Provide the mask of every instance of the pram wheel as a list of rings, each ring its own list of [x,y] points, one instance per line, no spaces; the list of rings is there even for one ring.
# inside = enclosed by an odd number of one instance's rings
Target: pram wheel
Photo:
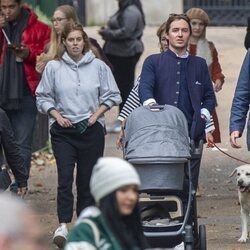
[[[206,238],[206,229],[205,225],[200,225],[199,228],[199,246],[200,244],[199,250],[205,250],[207,249]]]

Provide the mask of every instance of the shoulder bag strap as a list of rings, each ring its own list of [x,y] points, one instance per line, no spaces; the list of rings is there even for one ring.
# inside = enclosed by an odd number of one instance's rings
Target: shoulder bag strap
[[[88,224],[92,229],[94,235],[95,243],[97,247],[99,246],[100,238],[100,232],[95,223],[91,220],[86,218],[87,219],[84,219],[80,222]]]

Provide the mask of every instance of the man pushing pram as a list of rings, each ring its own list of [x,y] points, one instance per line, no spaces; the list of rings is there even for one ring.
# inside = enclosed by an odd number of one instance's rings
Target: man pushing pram
[[[144,62],[141,75],[139,90],[140,101],[144,106],[157,104],[162,105],[168,104],[179,108],[184,114],[187,120],[189,135],[195,144],[199,144],[200,140],[205,138],[205,125],[210,119],[210,115],[213,111],[216,103],[212,83],[210,79],[208,69],[205,60],[199,57],[189,55],[187,51],[188,42],[191,32],[190,22],[187,16],[183,14],[171,14],[166,23],[166,33],[169,44],[169,50],[163,53],[149,56]],[[202,153],[199,156],[191,159],[191,163],[192,181],[194,189],[196,190],[198,183],[199,172]]]
[[[144,231],[152,247],[172,247],[184,241],[186,250],[197,246],[201,250],[206,249],[205,225],[197,225],[195,191],[197,189],[202,152],[203,142],[205,140],[205,126],[210,120],[210,115],[215,107],[215,97],[207,66],[205,60],[199,57],[188,55],[187,46],[191,31],[190,23],[188,17],[182,14],[171,14],[166,23],[166,34],[169,45],[169,50],[163,53],[149,56],[145,61],[142,70],[139,88],[140,101],[145,107],[137,108],[128,118],[125,131],[124,157],[135,166],[142,180],[141,193],[146,193],[146,198],[141,199],[142,213],[154,218],[153,210],[158,216],[165,221],[160,214],[165,214],[171,218],[171,214],[176,213],[172,218],[180,217],[179,224],[169,225],[157,224],[153,226],[149,223],[144,225]],[[172,200],[176,205],[177,209],[173,212],[168,206]],[[172,190],[174,195],[169,198],[169,194],[172,195]],[[158,211],[155,207],[161,207]]]

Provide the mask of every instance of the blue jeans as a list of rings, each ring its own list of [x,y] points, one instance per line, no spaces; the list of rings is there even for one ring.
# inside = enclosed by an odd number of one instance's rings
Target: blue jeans
[[[22,98],[20,110],[7,110],[6,113],[8,116],[12,126],[18,146],[20,147],[21,154],[25,162],[25,166],[27,170],[28,174],[29,173],[31,164],[32,142],[34,128],[35,126],[37,111],[35,99],[32,95],[27,95]]]

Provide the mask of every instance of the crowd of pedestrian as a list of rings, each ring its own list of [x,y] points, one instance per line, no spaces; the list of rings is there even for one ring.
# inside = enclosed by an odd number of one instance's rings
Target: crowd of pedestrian
[[[206,38],[206,28],[209,24],[209,17],[204,10],[197,8],[190,9],[184,14],[170,14],[156,32],[160,47],[160,53],[148,56],[143,64],[140,76],[135,83],[135,68],[144,50],[142,38],[146,22],[141,0],[118,0],[118,10],[98,32],[104,43],[103,49],[94,38],[89,38],[80,22],[74,7],[69,5],[60,5],[54,10],[51,27],[39,21],[35,12],[20,0],[0,0],[0,37],[0,164],[7,163],[15,178],[9,189],[20,198],[0,193],[0,249],[46,249],[46,244],[41,237],[42,233],[36,221],[34,212],[21,198],[27,194],[32,150],[32,141],[37,111],[48,115],[52,148],[56,160],[58,185],[57,192],[57,203],[58,227],[54,232],[53,241],[59,248],[72,249],[145,249],[149,246],[144,237],[140,220],[139,201],[140,178],[133,166],[124,160],[113,157],[104,157],[105,133],[110,132],[120,132],[116,141],[117,148],[123,148],[123,130],[126,125],[126,119],[133,110],[140,106],[170,105],[176,107],[182,111],[187,121],[190,140],[196,145],[208,142],[221,142],[219,122],[215,108],[218,105],[215,94],[221,90],[224,83],[224,78],[214,43]],[[236,140],[242,135],[250,103],[250,55],[248,51],[244,60],[236,88],[231,110],[230,125],[230,142],[235,149],[240,147]],[[197,190],[202,153],[197,157],[191,157],[191,177],[194,190]],[[106,128],[104,114],[114,106],[119,106],[119,116],[111,127]],[[75,177],[76,181],[76,212],[77,222],[69,234],[67,224],[71,222],[74,212],[74,195],[72,189]],[[4,169],[0,169],[0,189],[4,190],[8,188],[10,179],[9,174]],[[184,190],[188,190],[188,176],[185,175]],[[184,210],[187,205],[187,195],[183,196]],[[250,134],[248,129],[247,139],[250,146]]]

